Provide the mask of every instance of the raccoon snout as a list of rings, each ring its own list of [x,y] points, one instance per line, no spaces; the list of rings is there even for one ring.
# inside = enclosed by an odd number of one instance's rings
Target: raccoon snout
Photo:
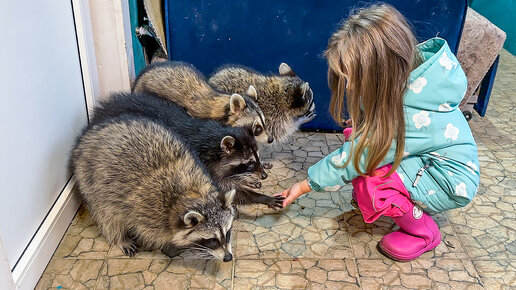
[[[266,179],[268,176],[266,172],[262,171],[261,174],[261,179]]]
[[[274,141],[274,137],[270,136],[269,136],[267,140],[267,144],[268,142],[269,144],[273,142]]]
[[[224,262],[228,262],[232,260],[232,258],[233,258],[231,253],[227,253],[223,258],[223,259]]]

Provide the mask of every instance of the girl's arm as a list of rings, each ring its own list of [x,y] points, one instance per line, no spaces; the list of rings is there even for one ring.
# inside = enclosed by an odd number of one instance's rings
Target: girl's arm
[[[353,158],[351,150],[351,142],[345,142],[342,147],[331,153],[309,168],[308,173],[309,184],[312,190],[316,191],[320,191],[326,188],[339,185],[341,186],[350,182],[360,174],[355,170],[352,159],[344,168],[343,166],[349,158]],[[363,172],[365,169],[365,162],[367,150],[366,149],[360,159],[359,166]],[[359,141],[356,138],[355,144]]]

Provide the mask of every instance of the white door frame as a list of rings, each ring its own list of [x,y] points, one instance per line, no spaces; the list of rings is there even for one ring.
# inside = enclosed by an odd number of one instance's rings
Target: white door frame
[[[125,90],[129,89],[131,80],[134,79],[134,66],[129,9],[128,2],[124,0],[97,1],[93,0],[71,0],[74,18],[85,95],[88,113],[90,117],[97,100],[108,92],[102,90],[100,82],[106,78],[104,72],[108,67],[110,74],[119,74],[118,81],[113,87]],[[0,289],[31,289],[35,287],[80,205],[80,200],[75,189],[75,181],[72,177],[45,219],[18,262],[12,272],[0,235]],[[102,39],[101,32],[96,31],[95,27],[100,27],[104,30],[111,30],[116,36],[114,40],[100,47],[95,45]],[[90,5],[100,5],[109,6],[110,11],[107,15],[94,12]],[[114,53],[118,56],[112,60],[104,58],[101,65],[98,61],[98,55]],[[114,25],[105,25],[114,19]]]

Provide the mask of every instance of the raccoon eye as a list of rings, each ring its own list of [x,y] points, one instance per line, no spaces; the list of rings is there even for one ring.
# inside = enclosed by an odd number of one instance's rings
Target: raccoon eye
[[[255,167],[255,163],[253,162],[249,164],[248,163],[247,171],[254,171]]]
[[[259,136],[263,131],[263,130],[262,126],[257,126],[254,130],[254,136]]]
[[[229,241],[231,237],[231,230],[228,230],[226,234],[226,240]]]
[[[212,249],[218,247],[219,242],[218,241],[216,238],[213,238],[209,239],[205,239],[203,242],[204,246],[205,246]]]

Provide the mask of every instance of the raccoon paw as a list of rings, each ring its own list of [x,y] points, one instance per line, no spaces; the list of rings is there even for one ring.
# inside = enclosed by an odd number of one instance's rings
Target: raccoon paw
[[[133,257],[138,251],[138,249],[136,243],[132,240],[129,240],[119,243],[119,246],[122,251],[126,256]]]
[[[275,209],[282,209],[283,207],[283,205],[284,197],[280,196],[275,196],[271,197],[268,197],[266,201],[263,203],[266,205],[270,208]]]
[[[273,164],[268,162],[263,162],[265,163],[262,163],[263,168],[266,169],[271,169],[273,168]]]

